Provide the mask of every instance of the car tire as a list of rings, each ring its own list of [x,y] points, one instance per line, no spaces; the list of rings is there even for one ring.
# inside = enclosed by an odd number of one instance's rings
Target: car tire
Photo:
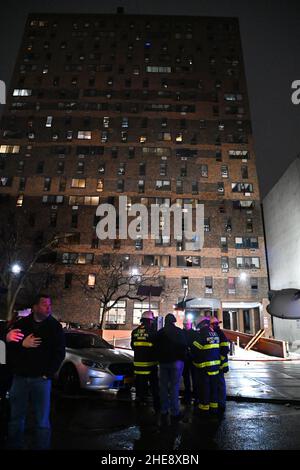
[[[71,394],[75,394],[79,392],[80,387],[80,383],[78,373],[75,367],[70,363],[66,364],[65,364],[60,372],[59,377],[59,383],[60,387],[64,393]]]

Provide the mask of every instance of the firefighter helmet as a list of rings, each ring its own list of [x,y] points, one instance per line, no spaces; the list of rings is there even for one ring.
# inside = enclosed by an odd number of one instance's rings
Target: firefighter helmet
[[[141,319],[147,319],[154,320],[154,315],[152,311],[150,310],[148,311],[144,311],[141,317]]]

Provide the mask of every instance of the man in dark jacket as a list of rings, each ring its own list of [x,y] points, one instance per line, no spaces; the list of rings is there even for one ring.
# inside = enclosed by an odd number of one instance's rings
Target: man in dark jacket
[[[181,417],[179,403],[179,388],[185,360],[186,359],[187,345],[183,330],[175,326],[176,320],[175,316],[171,312],[165,316],[165,325],[162,329],[158,331],[157,338],[157,349],[160,372],[160,385],[161,411],[162,417],[166,417],[170,410],[171,412],[171,418],[178,421]]]
[[[190,406],[192,398],[197,399],[198,395],[197,391],[196,374],[195,367],[192,362],[191,352],[189,347],[188,349],[184,363],[183,375],[184,387],[183,403]],[[188,318],[185,318],[183,322],[183,332],[185,336],[187,345],[191,345],[191,339],[193,335],[192,321]]]
[[[141,321],[141,325],[133,330],[131,336],[131,347],[134,352],[134,369],[136,393],[136,404],[141,405],[146,404],[147,400],[148,390],[149,384],[153,399],[153,406],[155,411],[158,412],[160,408],[158,377],[158,366],[157,355],[155,347],[155,340],[156,332],[154,322],[154,316],[152,311],[146,311],[142,313]]]
[[[221,330],[220,325],[221,322],[215,317],[211,317],[211,325],[214,331],[218,334],[220,341],[220,361],[221,359],[220,371],[218,375],[218,398],[219,412],[224,412],[226,408],[226,383],[224,374],[229,371],[228,360],[229,348],[230,344],[223,330]]]
[[[65,343],[64,334],[60,323],[51,316],[51,298],[46,295],[39,295],[35,301],[32,314],[18,322],[18,328],[24,336],[22,341],[8,343],[9,361],[14,375],[10,395],[11,416],[9,424],[8,437],[8,447],[13,448],[23,448],[24,429],[29,399],[32,403],[35,423],[35,440],[33,445],[35,449],[47,449],[50,445],[50,424],[49,420],[50,408],[51,380],[63,361],[65,354]]]

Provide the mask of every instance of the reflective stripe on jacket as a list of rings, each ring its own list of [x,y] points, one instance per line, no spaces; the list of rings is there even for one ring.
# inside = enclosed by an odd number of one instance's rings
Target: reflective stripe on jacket
[[[208,375],[216,375],[219,373],[221,361],[220,356],[220,345],[219,338],[218,334],[213,331],[210,327],[206,325],[199,330],[201,331],[195,331],[192,339],[191,348],[192,358],[194,366],[198,369],[204,370]]]
[[[158,363],[156,350],[154,342],[156,332],[150,327],[144,324],[143,324],[138,327],[132,331],[131,338],[131,346],[134,352],[134,373],[137,375],[149,375],[153,369]]]

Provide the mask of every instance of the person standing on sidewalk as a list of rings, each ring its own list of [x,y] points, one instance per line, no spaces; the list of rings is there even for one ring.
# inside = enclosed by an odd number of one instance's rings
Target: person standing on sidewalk
[[[195,367],[193,364],[191,355],[190,348],[188,347],[184,363],[183,376],[184,386],[183,403],[188,406],[191,404],[192,398],[196,399],[197,395],[196,374]],[[191,339],[193,335],[192,321],[186,317],[183,322],[183,332],[186,340],[186,344],[189,345],[191,344]]]
[[[140,322],[142,324],[133,330],[131,336],[131,347],[134,352],[134,369],[136,393],[136,405],[145,405],[147,402],[148,388],[150,383],[150,389],[152,394],[154,411],[159,413],[160,406],[159,395],[158,372],[158,363],[155,345],[156,330],[155,328],[154,315],[152,311],[143,312]]]
[[[51,430],[49,417],[50,413],[51,380],[61,364],[65,356],[65,340],[63,330],[60,324],[51,314],[51,298],[47,295],[39,295],[35,300],[32,310],[32,314],[18,322],[18,328],[24,336],[24,340],[8,343],[8,349],[9,359],[14,376],[10,393],[10,400],[11,414],[8,429],[8,448],[23,448],[24,431],[28,405],[31,399],[35,421],[33,449],[46,449],[50,447],[50,438]]]
[[[230,346],[229,342],[223,330],[221,330],[220,325],[221,322],[215,317],[211,317],[211,326],[216,333],[218,334],[220,342],[220,358],[221,360],[220,371],[218,375],[218,398],[219,412],[221,413],[225,412],[226,408],[226,383],[224,374],[229,371],[228,361],[228,357]]]
[[[157,349],[160,373],[160,386],[161,408],[161,415],[163,420],[167,418],[169,411],[171,412],[171,419],[177,421],[182,418],[179,405],[179,393],[180,379],[181,379],[187,352],[187,345],[185,336],[182,329],[175,326],[176,318],[172,313],[168,313],[165,318],[165,325],[162,329],[158,331],[157,338]]]

